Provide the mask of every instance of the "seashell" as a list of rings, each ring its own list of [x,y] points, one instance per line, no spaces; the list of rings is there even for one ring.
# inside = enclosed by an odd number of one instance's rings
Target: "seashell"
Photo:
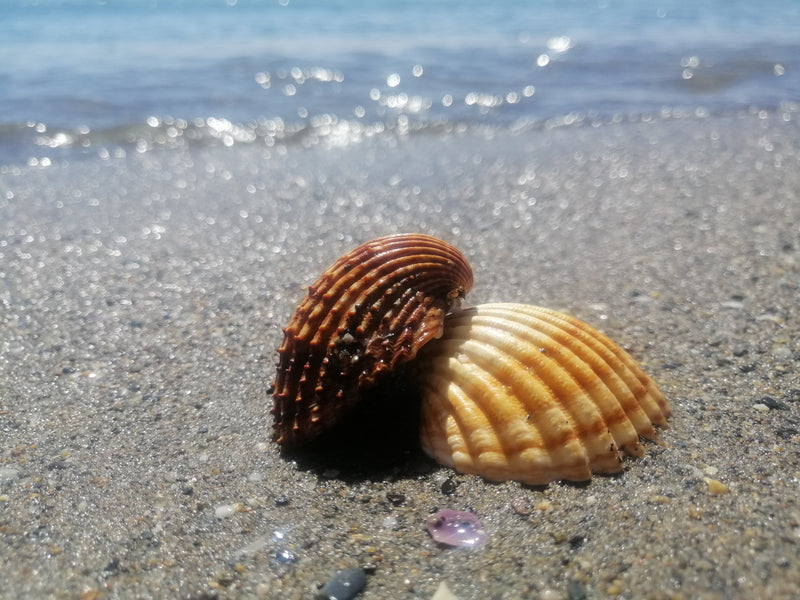
[[[663,394],[630,356],[606,336],[575,318],[544,308],[518,304],[486,304],[454,313],[447,318],[443,335],[426,346],[415,363],[420,379],[423,399],[420,434],[423,449],[439,463],[454,467],[458,472],[478,474],[490,480],[515,480],[537,486],[556,480],[587,481],[593,472],[612,473],[622,469],[621,452],[640,457],[644,451],[638,436],[656,440],[654,425],[665,427],[670,408]]]
[[[363,244],[340,258],[311,286],[284,332],[284,339],[280,348],[273,394],[274,431],[278,442],[286,446],[294,446],[311,440],[338,422],[358,401],[362,390],[375,384],[400,364],[411,360],[425,343],[441,334],[445,315],[472,287],[472,270],[465,258],[457,249],[442,240],[422,234],[402,234],[377,239]]]

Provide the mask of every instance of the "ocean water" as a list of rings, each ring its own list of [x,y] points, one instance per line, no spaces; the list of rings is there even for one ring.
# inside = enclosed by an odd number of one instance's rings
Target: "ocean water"
[[[593,124],[622,119],[700,117],[740,111],[796,111],[800,100],[800,1],[684,0],[599,0],[585,1],[369,0],[299,1],[295,0],[1,0],[0,21],[0,164],[48,165],[59,159],[104,158],[196,144],[209,145],[344,144],[375,135],[412,135],[419,130],[447,135],[453,128]]]

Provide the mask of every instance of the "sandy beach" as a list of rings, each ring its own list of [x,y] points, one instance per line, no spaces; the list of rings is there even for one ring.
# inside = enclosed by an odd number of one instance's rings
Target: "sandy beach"
[[[0,598],[313,598],[337,570],[361,566],[368,574],[361,600],[431,598],[442,581],[458,599],[673,598],[677,599],[792,598],[800,591],[800,132],[797,112],[647,119],[614,123],[373,138],[338,148],[294,146],[175,149],[50,165],[0,168],[0,570]],[[310,283],[338,256],[372,237],[411,230],[436,235],[459,247],[473,265],[476,284],[465,303],[514,300],[560,309],[590,323],[624,346],[659,384],[674,408],[669,429],[620,475],[596,477],[587,485],[555,483],[541,489],[453,474],[412,448],[362,463],[357,454],[284,457],[271,440],[268,388],[284,326]],[[437,545],[424,528],[427,516],[438,508],[469,509],[481,519],[489,539],[482,549],[452,549]]]

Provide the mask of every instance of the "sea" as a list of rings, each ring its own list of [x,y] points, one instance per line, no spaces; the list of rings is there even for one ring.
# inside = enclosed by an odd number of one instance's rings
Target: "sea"
[[[501,0],[0,0],[0,165],[47,166],[63,160],[98,160],[196,145],[217,147],[356,144],[370,136],[430,133],[445,136],[462,129],[594,125],[622,120],[694,118],[751,111],[795,113],[800,102],[800,2],[789,0]]]

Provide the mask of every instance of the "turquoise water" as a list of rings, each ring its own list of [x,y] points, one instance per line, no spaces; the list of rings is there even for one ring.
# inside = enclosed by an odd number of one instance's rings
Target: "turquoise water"
[[[298,140],[350,140],[382,130],[448,129],[452,125],[503,127],[529,123],[624,118],[634,115],[667,116],[795,107],[800,99],[800,3],[788,0],[761,3],[717,0],[708,2],[609,0],[582,2],[507,0],[501,3],[469,1],[361,1],[303,2],[295,0],[193,0],[157,1],[4,0],[0,8],[0,164],[52,157],[197,143],[226,145]]]

